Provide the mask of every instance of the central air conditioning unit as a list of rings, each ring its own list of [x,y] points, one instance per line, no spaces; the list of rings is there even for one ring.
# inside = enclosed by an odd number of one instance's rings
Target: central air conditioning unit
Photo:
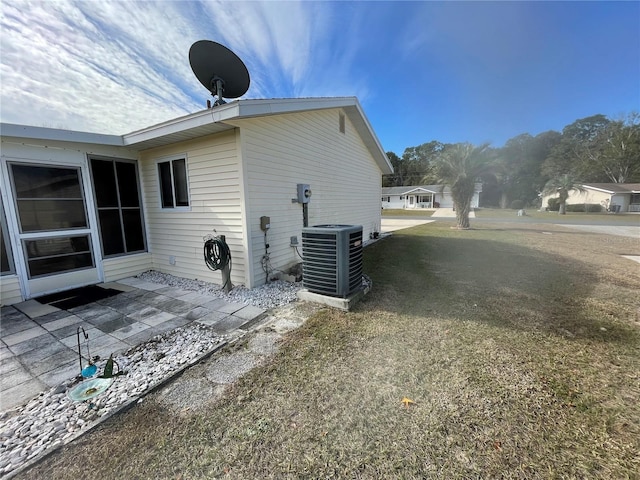
[[[363,251],[362,234],[363,230],[362,226],[342,225],[319,225],[303,228],[302,233],[303,261],[303,286],[311,292],[329,296],[345,298],[362,288],[362,257]]]

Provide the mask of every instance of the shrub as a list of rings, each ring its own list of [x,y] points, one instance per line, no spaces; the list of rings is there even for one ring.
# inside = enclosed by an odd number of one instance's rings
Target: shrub
[[[599,204],[569,204],[565,207],[567,212],[588,212],[592,213],[597,212],[601,212],[603,207]]]
[[[559,211],[560,205],[559,199],[557,198],[552,198],[548,199],[548,210],[551,211]]]
[[[523,208],[524,208],[524,201],[517,199],[518,200],[513,200],[510,205],[510,208],[514,210],[519,210]]]

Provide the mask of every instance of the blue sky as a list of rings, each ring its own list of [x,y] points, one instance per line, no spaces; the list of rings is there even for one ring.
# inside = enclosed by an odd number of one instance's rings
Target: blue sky
[[[252,78],[246,98],[357,96],[385,150],[401,155],[405,148],[434,140],[450,143],[468,141],[476,144],[488,141],[497,147],[518,134],[558,130],[577,119],[599,113],[615,118],[640,108],[640,2],[244,2],[134,1],[34,2],[2,0],[0,39],[0,120],[4,122],[105,133],[122,134],[201,110],[210,96],[190,71],[188,49],[196,40],[209,39],[226,45],[244,59]]]

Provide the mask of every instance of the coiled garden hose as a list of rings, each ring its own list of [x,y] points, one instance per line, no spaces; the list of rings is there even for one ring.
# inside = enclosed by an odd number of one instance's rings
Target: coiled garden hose
[[[228,264],[230,273],[232,263],[230,249],[226,242],[222,239],[218,237],[206,239],[204,246],[204,259],[205,263],[210,270],[214,271],[224,269]],[[222,287],[224,289],[229,281],[230,275],[229,276]]]

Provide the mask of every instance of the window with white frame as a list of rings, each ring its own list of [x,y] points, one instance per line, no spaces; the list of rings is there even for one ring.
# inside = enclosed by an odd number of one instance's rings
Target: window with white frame
[[[104,256],[110,256],[123,255],[145,251],[145,235],[137,167],[136,162],[131,160],[106,158],[91,158],[90,162],[102,248]]]
[[[382,201],[385,202],[390,202],[390,196],[384,196],[383,198],[382,196]]]
[[[161,199],[161,204],[162,208],[189,207],[188,189],[186,163],[186,158],[180,158],[158,162],[158,169]]]

